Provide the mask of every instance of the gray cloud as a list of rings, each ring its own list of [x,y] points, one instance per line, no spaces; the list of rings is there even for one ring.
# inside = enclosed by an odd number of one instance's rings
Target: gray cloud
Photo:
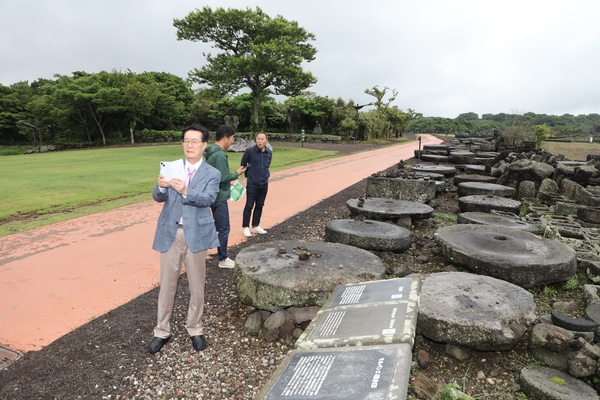
[[[186,78],[189,71],[204,64],[202,53],[212,51],[209,45],[177,40],[172,21],[202,6],[233,8],[260,7],[271,16],[283,15],[316,35],[317,59],[306,66],[319,80],[310,90],[320,95],[363,103],[373,100],[363,91],[376,85],[399,90],[394,104],[403,109],[410,108],[427,116],[455,117],[461,112],[492,113],[518,111],[553,114],[583,114],[600,112],[600,79],[596,71],[600,58],[600,26],[594,21],[600,10],[600,3],[593,0],[557,1],[531,1],[424,0],[417,2],[390,0],[307,0],[300,2],[261,0],[253,2],[229,0],[207,0],[201,4],[192,0],[109,0],[84,2],[77,0],[0,0],[0,83],[5,85],[79,71],[98,72],[102,70],[165,71]]]

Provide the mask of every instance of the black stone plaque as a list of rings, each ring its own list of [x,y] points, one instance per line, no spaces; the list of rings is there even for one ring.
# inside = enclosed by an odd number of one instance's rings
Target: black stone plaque
[[[328,306],[330,308],[341,306],[349,306],[375,303],[393,301],[407,301],[411,292],[412,278],[401,278],[372,282],[341,286]]]
[[[315,328],[308,337],[308,340],[329,339],[339,339],[357,337],[387,335],[395,335],[403,333],[405,322],[412,323],[406,320],[407,303],[397,303],[395,304],[380,304],[369,306],[359,307],[355,307],[344,309],[331,309],[325,310],[318,316],[319,320]]]
[[[268,400],[281,399],[293,400],[310,399],[318,400],[351,399],[361,399],[386,400],[392,384],[398,356],[396,346],[361,349],[321,351],[312,351],[297,353],[290,356],[287,363],[264,398]]]

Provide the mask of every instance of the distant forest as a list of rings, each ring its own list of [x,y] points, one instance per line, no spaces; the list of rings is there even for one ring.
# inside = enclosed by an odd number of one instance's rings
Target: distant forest
[[[70,76],[58,75],[53,79],[41,79],[30,83],[20,82],[7,86],[0,84],[0,145],[76,144],[104,145],[173,139],[183,126],[198,121],[213,131],[224,122],[227,116],[235,116],[238,132],[252,132],[252,98],[249,94],[223,95],[209,88],[193,90],[190,82],[174,75],[162,72],[139,73],[114,71],[94,73],[76,72]],[[480,118],[476,113],[466,112],[454,118],[424,117],[416,110],[403,110],[391,104],[396,99],[397,91],[376,86],[364,92],[374,98],[372,103],[360,106],[351,99],[334,99],[307,91],[296,97],[289,97],[281,102],[270,96],[261,97],[259,110],[261,129],[270,132],[300,133],[303,129],[307,134],[317,133],[338,135],[345,139],[355,137],[360,140],[390,139],[408,133],[453,134],[457,133],[510,135],[517,140],[532,137],[537,126],[546,125],[550,136],[583,138],[600,134],[600,114],[576,115],[565,114],[560,116],[530,113],[517,113],[483,114]]]

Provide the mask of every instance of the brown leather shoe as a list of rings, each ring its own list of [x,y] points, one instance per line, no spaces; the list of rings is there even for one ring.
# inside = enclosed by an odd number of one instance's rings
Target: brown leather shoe
[[[194,335],[196,336],[191,336],[193,347],[196,351],[201,351],[205,349],[206,347],[206,341],[203,335]]]
[[[153,338],[148,348],[148,352],[152,354],[153,354],[161,350],[164,345],[169,341],[170,337],[166,338],[153,337]]]

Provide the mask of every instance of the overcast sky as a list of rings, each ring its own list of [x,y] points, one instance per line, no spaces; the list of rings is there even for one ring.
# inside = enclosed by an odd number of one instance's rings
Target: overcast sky
[[[300,1],[270,0],[243,1],[239,0],[0,0],[0,83],[5,85],[42,78],[52,79],[55,74],[68,75],[75,71],[95,72],[128,69],[136,73],[147,71],[164,71],[186,78],[189,71],[206,63],[202,53],[213,51],[207,44],[177,40],[173,21],[202,6],[233,8],[259,7],[269,15],[297,21],[299,25],[315,35],[316,59],[305,66],[319,81],[309,89],[319,95],[354,101],[363,105],[374,100],[363,91],[376,85],[398,90],[398,96],[393,104],[404,110],[410,108],[427,116],[455,117],[464,112],[487,113],[514,113],[579,114],[600,113],[600,1],[596,0],[484,0],[304,0]]]

